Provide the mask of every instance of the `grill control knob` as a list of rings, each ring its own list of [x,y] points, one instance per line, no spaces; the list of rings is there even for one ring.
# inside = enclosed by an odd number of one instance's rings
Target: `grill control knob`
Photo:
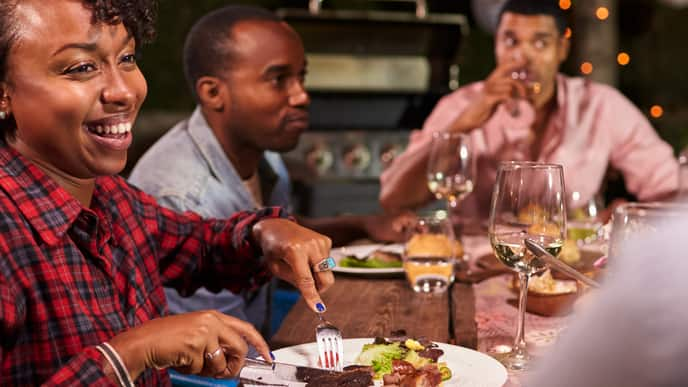
[[[368,148],[362,144],[354,144],[344,148],[342,156],[342,161],[345,168],[346,169],[353,172],[362,172],[370,166],[371,160],[371,154]]]
[[[379,160],[383,170],[387,168],[393,161],[402,151],[401,145],[392,143],[388,143],[383,145],[380,149]]]
[[[305,155],[306,164],[314,171],[319,175],[325,175],[332,167],[334,158],[332,153],[325,144],[315,144],[306,150]]]

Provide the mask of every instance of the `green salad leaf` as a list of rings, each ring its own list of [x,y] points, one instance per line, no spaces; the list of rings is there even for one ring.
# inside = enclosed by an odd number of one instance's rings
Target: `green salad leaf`
[[[400,343],[393,343],[391,344],[365,344],[361,352],[356,359],[356,364],[372,366],[375,373],[375,378],[378,379],[384,375],[392,372],[392,360],[401,359],[406,355],[407,349],[401,347]]]
[[[402,267],[401,261],[393,261],[393,262],[378,260],[373,256],[365,260],[359,260],[352,256],[346,256],[339,261],[339,267],[364,268],[398,268]]]

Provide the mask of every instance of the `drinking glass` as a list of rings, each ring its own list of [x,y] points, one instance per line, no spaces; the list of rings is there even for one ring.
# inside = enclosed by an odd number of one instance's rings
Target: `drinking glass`
[[[597,194],[589,198],[584,198],[581,193],[577,191],[573,191],[567,198],[567,233],[568,239],[576,241],[579,246],[588,245],[598,240],[601,232],[602,222],[599,218],[600,213],[604,208],[601,197]]]
[[[514,344],[510,351],[499,355],[499,359],[508,369],[521,370],[527,368],[530,357],[527,351],[524,335],[525,308],[527,299],[528,284],[530,276],[546,269],[545,264],[528,251],[524,244],[526,238],[536,241],[554,256],[558,255],[564,242],[566,229],[565,191],[562,165],[528,162],[505,162],[500,164],[493,193],[488,229],[489,238],[495,254],[500,261],[519,274],[519,294],[518,323]]]
[[[677,194],[679,200],[684,201],[688,201],[688,146],[680,152],[678,160],[679,160],[679,186]]]
[[[662,222],[680,217],[684,218],[688,216],[688,204],[684,203],[660,202],[649,202],[643,203],[632,202],[623,204],[614,209],[612,216],[612,225],[608,247],[609,264],[614,265],[623,255],[623,248],[628,240],[646,237],[657,229],[658,224]]]
[[[474,173],[473,158],[471,153],[469,136],[462,134],[447,132],[435,132],[433,135],[427,171],[428,185],[429,189],[437,199],[446,199],[449,210],[455,209],[460,201],[473,191],[474,181]]]
[[[403,260],[403,265],[406,276],[413,290],[420,293],[442,293],[446,291],[454,279],[454,265],[456,257],[457,247],[452,226],[445,211],[436,211],[426,215],[419,216],[413,227],[409,227],[406,231],[407,235]]]

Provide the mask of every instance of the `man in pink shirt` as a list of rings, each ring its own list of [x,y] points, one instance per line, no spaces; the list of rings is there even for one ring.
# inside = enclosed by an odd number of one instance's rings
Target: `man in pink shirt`
[[[569,53],[569,41],[564,35],[567,21],[556,0],[508,0],[501,12],[495,42],[496,68],[484,81],[470,84],[444,97],[425,122],[423,130],[412,133],[408,147],[381,176],[380,202],[388,211],[417,207],[430,201],[432,196],[426,187],[426,169],[433,132],[444,131],[468,133],[477,164],[474,193],[459,205],[462,214],[486,217],[489,211],[491,194],[499,162],[509,160],[528,160],[563,164],[567,193],[578,192],[581,202],[593,197],[599,190],[609,164],[624,174],[627,190],[642,201],[665,198],[678,189],[678,163],[670,146],[661,140],[645,117],[633,104],[614,88],[581,78],[571,78],[557,72]]]

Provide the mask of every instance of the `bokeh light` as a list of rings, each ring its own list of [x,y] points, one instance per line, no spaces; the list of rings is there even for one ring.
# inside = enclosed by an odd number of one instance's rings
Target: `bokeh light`
[[[591,74],[593,70],[593,66],[592,63],[586,61],[581,64],[580,69],[581,73],[587,75]]]
[[[620,52],[617,56],[617,60],[618,64],[624,66],[629,64],[630,62],[630,56],[628,53],[624,52]]]
[[[596,17],[600,20],[606,20],[609,16],[609,12],[608,8],[604,7],[598,7],[595,13]]]
[[[572,31],[571,28],[568,27],[565,29],[564,36],[566,39],[570,39],[572,35]]]
[[[559,3],[559,7],[563,10],[568,10],[571,6],[571,1],[569,0],[560,0]]]
[[[663,108],[659,105],[653,105],[650,109],[650,115],[654,118],[660,118],[663,114],[664,113]]]

